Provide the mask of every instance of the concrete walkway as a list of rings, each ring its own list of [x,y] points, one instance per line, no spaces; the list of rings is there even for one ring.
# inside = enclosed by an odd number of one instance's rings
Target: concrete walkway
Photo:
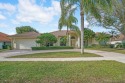
[[[6,57],[21,55],[19,56],[26,54],[31,54],[40,53],[55,52],[71,51],[75,52],[73,51],[80,52],[80,49],[71,49],[69,50],[52,50],[38,51],[24,50],[19,50],[11,51],[0,53],[0,61],[94,61],[109,60],[114,60],[120,62],[125,63],[125,54],[116,53],[112,52],[99,51],[95,50],[85,50],[85,52],[92,53],[102,56],[104,57],[86,57],[72,58],[8,58]]]

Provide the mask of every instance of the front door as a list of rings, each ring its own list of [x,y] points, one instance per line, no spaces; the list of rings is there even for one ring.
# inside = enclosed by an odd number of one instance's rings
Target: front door
[[[72,39],[71,42],[71,46],[74,47],[75,47],[76,42],[75,39]]]

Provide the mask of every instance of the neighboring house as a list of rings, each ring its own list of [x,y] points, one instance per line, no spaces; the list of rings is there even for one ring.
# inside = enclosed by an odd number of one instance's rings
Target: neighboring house
[[[9,45],[10,47],[11,43],[11,39],[7,36],[10,36],[1,32],[0,33],[0,49],[6,48],[7,45]]]
[[[36,43],[37,38],[40,34],[41,33],[31,32],[25,32],[27,33],[18,34],[10,36],[10,37],[12,40],[12,45],[14,49],[31,49],[31,47],[35,47],[40,45]],[[76,32],[74,31],[68,31],[68,33],[67,32],[66,30],[61,30],[63,31],[59,31],[49,32],[54,35],[55,35],[58,41],[56,41],[58,42],[52,45],[55,46],[61,46],[60,40],[62,36],[63,37],[67,36],[67,34],[69,34],[69,44],[68,42],[69,46],[72,46],[76,48],[80,48],[80,38]],[[92,43],[93,41],[92,39],[89,43],[90,44],[94,44]]]
[[[118,35],[118,37],[115,37],[110,40],[110,42],[111,44],[122,43],[123,40],[125,40],[125,36],[123,34],[119,34],[121,35]]]

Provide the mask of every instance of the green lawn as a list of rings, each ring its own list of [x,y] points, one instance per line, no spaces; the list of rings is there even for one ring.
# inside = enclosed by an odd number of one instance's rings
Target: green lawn
[[[105,48],[88,48],[86,49],[95,50],[99,50],[104,51],[113,52],[125,54],[125,50],[123,49],[117,49],[111,48],[107,48],[103,47]]]
[[[14,56],[10,58],[64,58],[77,57],[102,57],[100,56],[95,54],[87,53],[83,54],[83,55],[79,52],[52,52],[48,53],[42,53],[32,54],[24,55]]]
[[[7,49],[0,49],[0,52],[3,52],[9,50]]]
[[[0,83],[125,83],[125,64],[120,63],[112,61],[96,61],[94,62],[0,62]]]

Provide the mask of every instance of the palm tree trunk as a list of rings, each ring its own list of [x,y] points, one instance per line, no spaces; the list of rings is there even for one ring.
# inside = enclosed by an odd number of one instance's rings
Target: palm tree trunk
[[[84,54],[84,13],[81,7],[81,54]]]
[[[69,37],[68,26],[67,28],[67,34],[66,32],[67,36],[67,46],[69,46]]]

